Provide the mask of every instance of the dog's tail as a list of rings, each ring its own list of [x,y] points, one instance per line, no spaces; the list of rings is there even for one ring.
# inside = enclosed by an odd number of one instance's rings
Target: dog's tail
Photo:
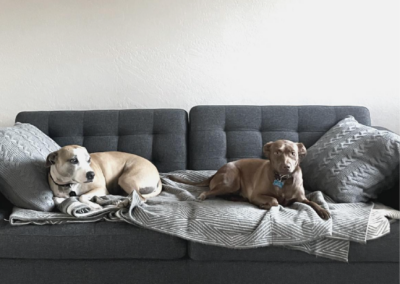
[[[210,182],[214,176],[214,175],[205,180],[199,182],[195,182],[189,181],[183,178],[177,176],[169,175],[168,178],[173,181],[177,182],[191,185],[195,186],[204,187],[209,186]]]

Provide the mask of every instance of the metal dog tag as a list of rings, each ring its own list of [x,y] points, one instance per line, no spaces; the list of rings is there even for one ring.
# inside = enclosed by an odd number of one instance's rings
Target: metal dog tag
[[[279,180],[275,179],[273,183],[274,186],[277,186],[281,189],[283,186],[284,184],[285,183]]]

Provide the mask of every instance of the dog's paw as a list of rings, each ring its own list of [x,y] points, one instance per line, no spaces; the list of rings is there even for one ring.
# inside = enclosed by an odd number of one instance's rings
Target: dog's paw
[[[91,210],[96,211],[104,209],[103,208],[103,207],[97,204],[92,204],[89,206]]]
[[[270,204],[261,204],[263,205],[259,205],[259,208],[263,209],[268,210],[272,207]]]
[[[129,200],[127,199],[123,200],[119,200],[113,205],[115,205],[119,208],[124,208],[128,206],[129,204]]]
[[[274,200],[270,202],[265,203],[267,204],[262,204],[258,206],[262,209],[268,210],[272,208],[270,207],[277,206],[279,205],[278,201]]]
[[[327,220],[331,217],[329,212],[326,210],[321,208],[321,209],[317,211],[317,213],[322,219]]]
[[[202,201],[206,199],[206,193],[204,192],[200,194],[197,198],[198,200]]]

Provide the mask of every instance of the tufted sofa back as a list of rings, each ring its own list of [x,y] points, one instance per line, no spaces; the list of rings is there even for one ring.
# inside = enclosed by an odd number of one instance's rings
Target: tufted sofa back
[[[186,111],[177,109],[155,109],[80,111],[44,111],[22,112],[17,115],[16,121],[30,123],[34,125],[52,138],[61,146],[72,144],[83,145],[91,152],[110,151],[122,151],[139,155],[148,159],[156,165],[160,172],[167,172],[182,169],[204,170],[209,169],[217,169],[227,162],[243,158],[262,158],[262,147],[265,143],[279,139],[285,139],[304,143],[306,147],[310,147],[328,130],[347,115],[352,115],[362,124],[371,125],[369,110],[364,107],[350,106],[196,106],[190,110],[189,142],[187,142],[188,124],[188,117]]]
[[[153,162],[161,173],[187,168],[187,133],[188,117],[186,111],[177,109],[161,109],[153,110],[147,109],[139,110],[112,110],[90,111],[64,111],[22,112],[17,115],[16,122],[29,123],[34,125],[62,146],[73,144],[84,146],[91,153],[105,151],[121,151],[139,155]]]
[[[365,125],[371,125],[369,110],[365,107],[333,106],[197,106],[192,108],[189,115],[190,121],[189,156],[189,168],[194,170],[217,169],[228,162],[244,158],[262,158],[262,147],[266,142],[284,139],[304,143],[306,147],[310,147],[328,130],[347,115],[352,115],[361,123]]]

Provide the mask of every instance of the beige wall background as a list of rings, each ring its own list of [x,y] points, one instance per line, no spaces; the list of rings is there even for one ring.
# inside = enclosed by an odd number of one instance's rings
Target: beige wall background
[[[250,1],[218,0],[130,0],[83,0],[0,0],[0,126],[11,126],[17,113],[26,110],[63,110],[149,108],[182,108],[188,110],[197,104],[314,105],[362,105],[370,108],[373,124],[383,126],[400,133],[399,54],[399,2],[395,0],[338,0],[334,1],[314,0],[254,0]]]

